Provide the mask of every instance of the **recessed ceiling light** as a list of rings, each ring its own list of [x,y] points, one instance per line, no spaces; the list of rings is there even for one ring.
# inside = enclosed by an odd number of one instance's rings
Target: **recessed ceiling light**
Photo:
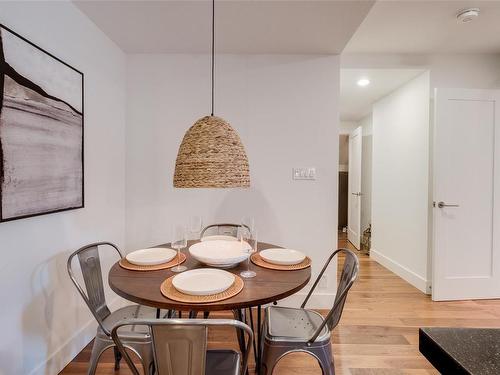
[[[456,17],[459,23],[467,23],[472,21],[478,17],[480,13],[480,9],[478,8],[469,8],[467,9],[463,9],[458,12]]]
[[[368,86],[370,84],[370,80],[367,78],[362,78],[357,81],[357,85],[363,87]]]

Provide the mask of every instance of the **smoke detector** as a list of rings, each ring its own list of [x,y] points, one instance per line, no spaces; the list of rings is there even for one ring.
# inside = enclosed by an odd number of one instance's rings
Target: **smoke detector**
[[[469,8],[467,9],[463,9],[458,12],[456,16],[457,19],[459,23],[467,23],[472,21],[478,17],[480,13],[480,9],[478,8]]]

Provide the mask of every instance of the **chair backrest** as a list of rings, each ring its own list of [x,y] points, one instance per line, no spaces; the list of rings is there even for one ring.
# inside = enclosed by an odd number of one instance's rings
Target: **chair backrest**
[[[110,315],[110,311],[106,303],[103,282],[100,258],[99,255],[99,247],[106,245],[115,249],[121,259],[122,255],[117,246],[109,242],[99,242],[84,246],[72,253],[69,257],[67,263],[68,274],[96,320],[105,333],[110,335],[110,332],[104,327],[103,320]],[[85,290],[78,282],[72,269],[72,259],[77,255],[85,286]]]
[[[212,233],[215,235],[226,235],[236,237],[238,233],[238,229],[241,225],[240,224],[225,223],[221,224],[214,224],[207,226],[203,228],[200,234],[200,238],[202,238],[206,235]],[[250,228],[246,225],[242,224],[244,226],[248,229],[250,233]]]
[[[340,278],[338,282],[337,291],[333,307],[328,317],[327,315],[327,320],[330,331],[337,326],[341,317],[348,292],[357,278],[359,271],[359,261],[357,256],[351,251],[347,249],[343,249],[339,251],[345,254],[344,262]]]
[[[152,340],[156,374],[161,375],[205,375],[208,328],[212,326],[231,326],[246,333],[248,337],[246,348],[240,368],[241,375],[246,373],[250,345],[253,341],[253,333],[249,326],[237,320],[221,319],[132,319],[119,322],[112,330],[112,337],[134,375],[139,375],[139,372],[126,350],[118,332],[119,327],[134,325],[144,325],[149,327]]]
[[[311,295],[331,261],[335,256],[341,253],[344,254],[344,262],[340,278],[338,284],[337,290],[333,306],[327,315],[323,323],[318,328],[309,341],[314,342],[321,332],[326,324],[330,330],[333,330],[339,323],[347,296],[349,290],[357,278],[359,271],[359,262],[358,258],[351,250],[345,249],[338,249],[330,255],[323,268],[301,306],[303,309]]]

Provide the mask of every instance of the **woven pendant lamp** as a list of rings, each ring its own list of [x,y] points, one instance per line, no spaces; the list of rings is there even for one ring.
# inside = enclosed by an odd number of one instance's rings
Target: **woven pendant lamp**
[[[248,160],[242,143],[238,135],[230,125],[224,119],[214,116],[205,116],[197,121],[186,133],[180,146],[177,157],[174,176],[174,187],[185,188],[218,188],[249,187],[250,183]]]
[[[198,120],[185,134],[179,149],[176,161],[173,184],[177,188],[225,188],[250,187],[249,162],[244,147],[238,135],[228,122],[221,118],[214,115],[214,73],[215,51],[215,0],[212,0],[212,111],[210,116],[206,116]]]

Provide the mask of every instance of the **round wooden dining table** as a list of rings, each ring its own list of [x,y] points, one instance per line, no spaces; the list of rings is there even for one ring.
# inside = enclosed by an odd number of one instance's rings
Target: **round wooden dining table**
[[[133,271],[122,268],[117,262],[111,267],[108,278],[110,287],[116,293],[126,299],[136,303],[161,309],[166,309],[180,311],[210,311],[235,310],[260,306],[280,300],[293,294],[302,289],[309,282],[311,275],[310,267],[300,270],[286,271],[274,270],[261,267],[250,262],[250,269],[256,271],[256,277],[244,280],[243,290],[235,296],[218,302],[206,303],[188,303],[178,302],[167,298],[160,292],[160,284],[174,273],[168,269],[155,271]],[[189,269],[207,267],[192,257],[186,250],[187,259],[183,264]],[[237,267],[226,270],[237,275],[247,267],[247,262],[242,262]],[[257,250],[280,247],[275,245],[259,242]],[[154,246],[157,247],[169,247],[169,244]],[[200,241],[189,241],[189,246]]]
[[[170,311],[190,311],[190,317],[195,317],[197,312],[203,311],[207,317],[209,312],[227,310],[232,311],[236,319],[247,322],[247,318],[244,309],[248,309],[249,322],[256,335],[254,345],[260,346],[261,306],[278,301],[291,295],[302,289],[309,282],[311,275],[310,267],[299,270],[287,271],[267,269],[256,265],[250,261],[250,269],[256,271],[256,276],[248,279],[243,278],[244,286],[241,292],[235,296],[218,302],[206,303],[187,303],[175,301],[167,298],[161,293],[160,288],[163,281],[174,274],[170,269],[151,271],[133,271],[122,268],[117,262],[110,268],[108,279],[111,289],[123,298],[139,304],[157,308],[157,318],[161,309],[166,309]],[[188,256],[183,265],[187,266],[188,270],[207,266],[194,259],[185,248],[184,253]],[[226,270],[237,275],[247,268],[247,262],[242,262],[237,267]],[[280,246],[259,242],[258,247],[259,251],[270,248],[276,248]],[[260,347],[259,350],[254,350],[256,365],[260,366]],[[254,328],[252,307],[257,307],[256,327]],[[244,339],[240,338],[240,348],[244,348]],[[154,247],[170,247],[170,244],[162,244]],[[200,241],[188,241],[188,247],[193,244]]]

